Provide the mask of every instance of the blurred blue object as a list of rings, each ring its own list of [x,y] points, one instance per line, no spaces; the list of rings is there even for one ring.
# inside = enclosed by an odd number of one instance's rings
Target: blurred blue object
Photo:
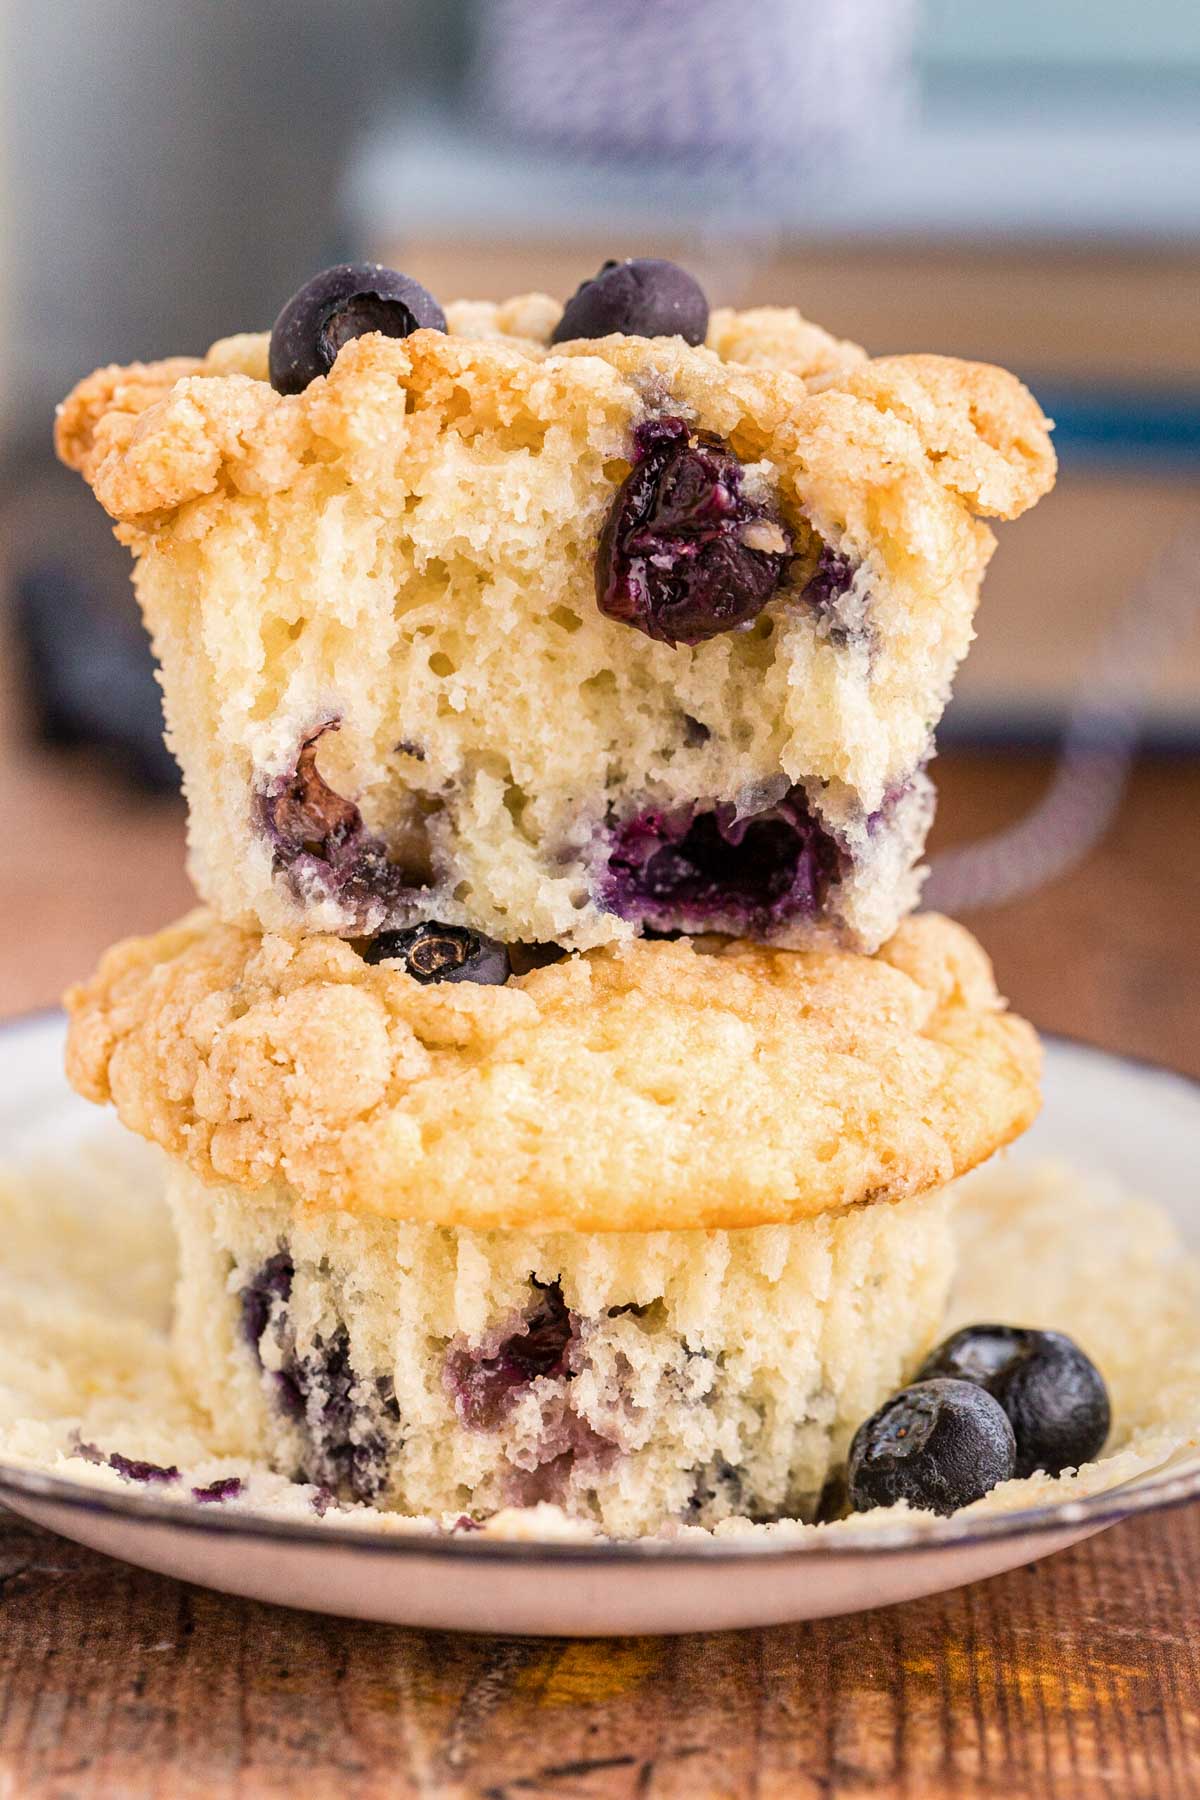
[[[25,695],[37,736],[46,744],[66,748],[85,748],[106,754],[141,786],[154,791],[174,791],[179,785],[179,770],[164,742],[161,701],[150,645],[128,591],[121,595],[111,585],[91,583],[66,562],[50,561],[23,570],[14,584],[14,639],[26,676]]]
[[[1064,469],[1083,465],[1123,463],[1155,464],[1169,467],[1200,466],[1200,386],[1192,384],[1167,390],[1155,388],[1059,388],[1051,381],[1038,381],[1034,376],[1033,384],[1044,411],[1055,420],[1055,446]]]

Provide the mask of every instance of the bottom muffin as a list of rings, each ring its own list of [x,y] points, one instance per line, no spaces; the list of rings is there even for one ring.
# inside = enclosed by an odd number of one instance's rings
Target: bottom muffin
[[[156,937],[115,947],[91,983],[71,993],[68,1070],[76,1086],[168,1152],[182,1259],[176,1337],[180,1367],[228,1452],[400,1513],[472,1520],[545,1500],[613,1535],[651,1533],[670,1523],[813,1516],[828,1469],[843,1458],[852,1431],[910,1371],[938,1331],[952,1266],[945,1185],[1019,1134],[1037,1110],[1039,1055],[1032,1029],[1005,1013],[984,954],[964,931],[934,916],[908,922],[876,957],[643,940],[513,973],[503,955],[479,945],[451,980],[411,966],[395,947],[247,932],[198,914]]]
[[[784,1225],[722,1231],[588,1234],[442,1228],[294,1209],[287,1200],[205,1185],[183,1167],[173,1172],[169,1190],[181,1249],[174,1343],[180,1370],[229,1454],[263,1457],[279,1472],[325,1486],[334,1495],[411,1513],[482,1519],[503,1508],[549,1501],[615,1535],[653,1532],[672,1519],[710,1526],[727,1517],[813,1517],[828,1471],[843,1459],[853,1429],[907,1376],[937,1335],[952,1274],[950,1203],[944,1192]]]

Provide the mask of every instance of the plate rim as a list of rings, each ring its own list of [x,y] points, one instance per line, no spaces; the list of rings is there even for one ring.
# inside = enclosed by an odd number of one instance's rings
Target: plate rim
[[[955,1517],[917,1524],[903,1522],[825,1541],[819,1531],[799,1541],[778,1542],[768,1537],[711,1536],[704,1541],[655,1538],[564,1540],[548,1538],[500,1539],[478,1531],[456,1535],[436,1530],[388,1531],[300,1518],[273,1518],[251,1510],[211,1510],[196,1502],[160,1499],[142,1492],[123,1493],[0,1459],[0,1496],[45,1503],[129,1523],[161,1526],[218,1537],[243,1537],[301,1548],[321,1546],[371,1555],[417,1556],[518,1564],[541,1559],[571,1564],[666,1563],[816,1559],[822,1562],[959,1550],[1033,1535],[1099,1529],[1139,1514],[1181,1505],[1200,1497],[1200,1466],[1172,1475],[1139,1477],[1075,1500],[1047,1503],[955,1522]],[[1110,1050],[1068,1033],[1040,1030],[1042,1041],[1178,1085],[1200,1100],[1200,1077],[1138,1054]],[[45,1006],[0,1021],[0,1039],[66,1022],[62,1007]]]
[[[823,1562],[962,1550],[1021,1538],[1098,1530],[1142,1513],[1169,1509],[1200,1498],[1200,1469],[1135,1485],[1137,1479],[1079,1500],[985,1516],[956,1525],[952,1519],[917,1525],[897,1524],[825,1541],[819,1536],[781,1543],[768,1538],[712,1537],[703,1542],[655,1538],[563,1541],[549,1538],[505,1539],[489,1537],[483,1532],[454,1535],[436,1529],[391,1532],[305,1519],[275,1519],[253,1511],[211,1511],[196,1502],[159,1500],[141,1493],[124,1494],[0,1461],[0,1501],[9,1496],[133,1524],[160,1526],[219,1537],[246,1538],[300,1548],[323,1547],[373,1555],[419,1556],[521,1564],[533,1560],[596,1565],[655,1563],[710,1565],[714,1562],[817,1560]]]

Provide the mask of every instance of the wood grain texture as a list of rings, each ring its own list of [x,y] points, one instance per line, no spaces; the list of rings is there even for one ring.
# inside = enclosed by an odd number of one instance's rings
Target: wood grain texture
[[[229,1599],[126,1567],[11,1520],[0,1528],[0,1792],[40,1800],[192,1800],[192,1796],[418,1796],[449,1800],[516,1800],[545,1795],[610,1800],[799,1800],[869,1796],[1156,1800],[1200,1792],[1200,1723],[1194,1592],[1200,1557],[1200,1509],[1130,1523],[1035,1567],[902,1608],[760,1632],[604,1642],[475,1638],[341,1622]]]
[[[993,955],[1002,992],[1042,1030],[1061,1033],[1200,1076],[1200,829],[1200,764],[1191,760],[1154,759],[1137,767],[1113,825],[1101,844],[1070,873],[1007,907],[960,915]],[[932,851],[1014,824],[1038,799],[1049,781],[1049,764],[1042,756],[955,755],[937,759],[933,771],[939,790],[939,815],[931,842]]]
[[[448,1800],[819,1800],[863,1797],[1164,1800],[1200,1794],[1200,1507],[1131,1522],[1044,1563],[949,1595],[855,1618],[743,1634],[586,1644],[458,1637],[342,1622],[231,1600],[125,1567],[0,1515],[0,1800],[168,1800],[417,1796]],[[1200,768],[1160,762],[1139,769],[1113,832],[1080,868],[1034,897],[967,920],[993,951],[1003,987],[1038,1024],[1200,1073],[1200,936],[1194,920],[1200,885]],[[0,900],[12,928],[0,940],[0,1011],[46,1002],[118,932],[148,928],[185,904],[179,808],[124,800],[93,771],[24,753],[0,759],[0,814],[5,831]],[[942,844],[985,832],[1017,818],[1046,783],[1045,760],[955,757],[939,763]]]

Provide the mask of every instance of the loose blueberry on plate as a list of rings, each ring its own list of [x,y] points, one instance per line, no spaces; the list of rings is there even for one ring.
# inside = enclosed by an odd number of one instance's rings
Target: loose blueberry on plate
[[[1016,1444],[1012,1428],[1002,1407],[983,1388],[961,1380],[939,1379],[918,1382],[900,1391],[858,1429],[851,1446],[846,1472],[852,1509],[861,1512],[903,1501],[914,1507],[946,1516],[978,1499],[1015,1474]]]
[[[199,1503],[218,1503],[241,1496],[244,1484],[240,1477],[234,1476],[219,1479],[205,1486],[193,1487],[191,1491],[193,1500]]]
[[[270,338],[269,365],[271,385],[282,394],[299,394],[317,377],[327,375],[344,344],[371,331],[402,339],[421,327],[445,332],[446,318],[439,304],[425,288],[406,275],[378,264],[338,264],[315,275],[288,300],[275,322]]]
[[[596,604],[605,617],[633,626],[662,643],[695,645],[754,620],[783,582],[794,551],[790,538],[762,500],[744,493],[744,467],[732,450],[714,434],[693,429],[682,418],[662,416],[645,421],[635,432],[635,464],[615,497],[601,534],[596,561]]]
[[[814,1523],[823,1524],[839,1521],[851,1510],[846,1472],[843,1467],[832,1471],[822,1487],[814,1517]]]
[[[935,1349],[920,1370],[918,1378],[949,1377],[976,1383],[996,1399],[1010,1420],[1017,1441],[1017,1475],[1026,1476],[1038,1471],[1054,1476],[1093,1460],[1102,1449],[1111,1425],[1111,1407],[1104,1379],[1086,1354],[1065,1333],[979,1323],[960,1329]]]
[[[164,1466],[143,1460],[129,1458],[119,1452],[114,1452],[107,1457],[109,1467],[125,1480],[144,1483],[170,1483],[179,1480],[179,1470],[175,1465]]]
[[[694,278],[678,265],[662,259],[640,258],[606,261],[596,276],[583,282],[566,305],[550,341],[558,343],[576,339],[593,339],[615,334],[640,337],[679,336],[692,345],[702,344],[707,334],[709,311],[705,294]]]
[[[373,965],[393,961],[401,961],[407,973],[422,984],[464,981],[482,985],[503,985],[512,973],[508,948],[492,939],[459,926],[423,923],[408,929],[383,932],[370,941],[363,953],[365,962]]]

